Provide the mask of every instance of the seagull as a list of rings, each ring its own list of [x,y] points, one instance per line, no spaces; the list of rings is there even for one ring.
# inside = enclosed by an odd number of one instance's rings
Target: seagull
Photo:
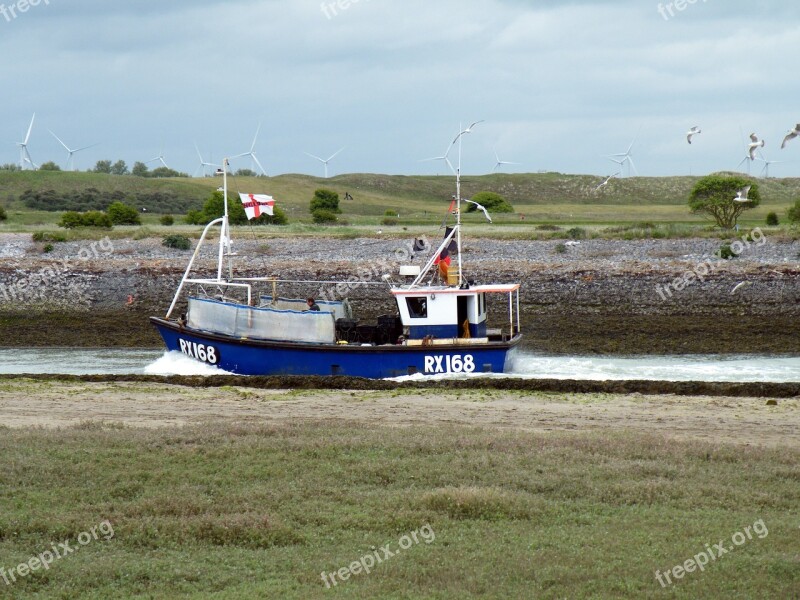
[[[699,127],[700,126],[694,126],[686,133],[687,139],[687,141],[690,145],[692,142],[692,137],[695,135],[703,133]]]
[[[563,244],[566,246],[575,246],[580,245],[581,242],[580,241],[570,240],[571,241],[567,241]]]
[[[737,191],[736,196],[733,200],[735,202],[751,202],[752,200],[748,198],[748,194],[752,186],[749,185]]]
[[[800,135],[800,122],[794,128],[788,131],[781,145],[781,149],[784,149],[787,143],[791,140]]]
[[[754,133],[750,133],[750,138],[753,142],[748,145],[749,152],[749,156],[751,160],[755,160],[755,152],[757,148],[765,146],[765,140],[759,140],[758,136]]]
[[[601,183],[595,188],[595,191],[598,191],[609,183],[611,179],[621,174],[621,171],[616,173],[609,176]]]
[[[463,200],[466,202],[474,205],[483,212],[487,220],[491,223],[493,222],[486,208],[480,204],[471,200],[465,199]]]
[[[752,285],[752,282],[748,281],[742,281],[735,286],[730,293],[732,295],[736,293],[736,291],[742,287],[749,285]]]

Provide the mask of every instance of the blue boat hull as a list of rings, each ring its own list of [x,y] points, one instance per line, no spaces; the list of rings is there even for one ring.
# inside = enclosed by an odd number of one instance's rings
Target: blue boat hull
[[[229,372],[241,375],[314,375],[322,376],[339,375],[377,379],[402,376],[419,373],[427,375],[483,373],[502,373],[510,369],[513,355],[521,339],[521,334],[508,341],[474,345],[398,346],[387,345],[379,346],[308,344],[239,339],[180,327],[177,323],[151,316],[151,321],[163,338],[168,350],[181,352],[191,357]]]

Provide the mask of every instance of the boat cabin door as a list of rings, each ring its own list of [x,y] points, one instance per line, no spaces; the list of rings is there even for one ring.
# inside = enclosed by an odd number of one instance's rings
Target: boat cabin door
[[[457,296],[457,312],[458,334],[458,338],[467,338],[471,337],[469,320],[468,305],[469,296]]]

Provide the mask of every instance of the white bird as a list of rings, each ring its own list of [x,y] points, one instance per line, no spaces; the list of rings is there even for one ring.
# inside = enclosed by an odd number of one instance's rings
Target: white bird
[[[580,245],[581,241],[571,240],[569,241],[567,241],[563,244],[566,246],[575,246]]]
[[[621,171],[616,173],[609,176],[601,183],[595,188],[595,191],[598,191],[609,183],[611,179],[621,174]]]
[[[732,201],[739,202],[751,202],[752,200],[748,198],[748,194],[752,186],[749,185],[737,191],[736,196]]]
[[[750,160],[755,160],[755,152],[757,148],[765,146],[765,141],[759,139],[755,133],[751,133],[749,138],[753,141],[748,145],[748,149]]]
[[[794,128],[788,131],[781,145],[781,149],[784,149],[787,143],[791,140],[800,135],[800,122]]]
[[[474,205],[483,212],[487,220],[491,223],[493,222],[486,208],[480,204],[471,200],[465,199],[464,201],[466,202]]]
[[[731,290],[730,294],[732,295],[736,293],[736,291],[742,287],[749,285],[752,285],[752,282],[748,281],[743,281],[739,283]]]
[[[687,139],[687,141],[690,145],[692,142],[692,137],[695,135],[703,133],[699,127],[700,126],[694,126],[686,133]]]

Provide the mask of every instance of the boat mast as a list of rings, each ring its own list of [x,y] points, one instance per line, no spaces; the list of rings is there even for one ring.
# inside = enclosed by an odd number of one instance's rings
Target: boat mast
[[[222,220],[219,245],[218,258],[217,282],[222,282],[222,278],[224,255],[224,251],[229,233],[228,196],[227,170],[228,166],[228,159],[225,158],[222,163],[223,175],[223,194],[224,212]]]
[[[456,195],[457,207],[456,205],[457,219],[456,228],[458,260],[458,273],[459,277],[458,282],[458,286],[461,287],[462,283],[462,268],[461,235],[461,182],[460,178],[462,153],[462,142],[463,132],[458,136],[459,148],[458,166],[456,174]],[[460,125],[458,129],[462,129]]]

